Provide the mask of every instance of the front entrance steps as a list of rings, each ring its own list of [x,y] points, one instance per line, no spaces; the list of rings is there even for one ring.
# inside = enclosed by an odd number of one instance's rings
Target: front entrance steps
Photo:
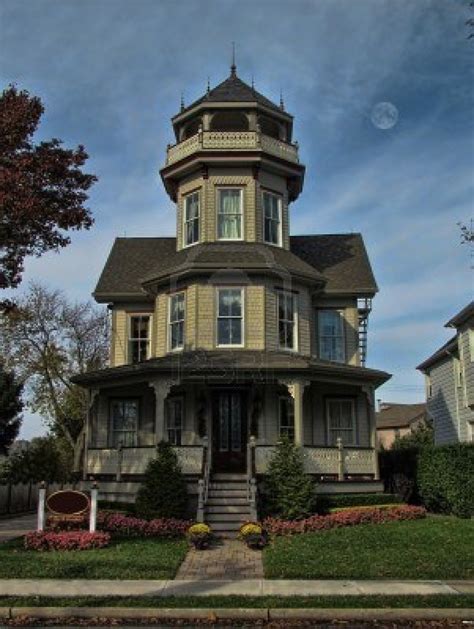
[[[216,534],[225,537],[235,536],[242,524],[251,519],[250,505],[248,500],[247,481],[246,475],[242,474],[227,474],[221,473],[212,475],[209,485],[208,495],[208,499],[205,506],[205,520]]]

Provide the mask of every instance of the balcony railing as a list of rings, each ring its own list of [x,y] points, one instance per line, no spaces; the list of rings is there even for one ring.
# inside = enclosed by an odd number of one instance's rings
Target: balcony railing
[[[228,132],[214,131],[201,131],[195,135],[177,144],[168,147],[166,163],[167,166],[183,159],[196,152],[204,150],[227,150],[231,151],[250,150],[263,151],[295,163],[299,163],[298,152],[298,145],[285,142],[263,134],[257,131]]]
[[[344,476],[357,475],[371,475],[375,478],[377,476],[376,451],[372,448],[347,447],[343,448],[333,447],[318,447],[304,446],[303,452],[305,471],[311,474],[337,476],[341,481]],[[266,472],[269,461],[274,451],[274,446],[256,446],[255,451],[255,462],[257,474],[262,474]]]

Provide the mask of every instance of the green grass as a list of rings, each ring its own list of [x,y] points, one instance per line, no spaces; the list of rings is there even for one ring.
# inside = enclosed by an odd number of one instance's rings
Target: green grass
[[[356,526],[278,538],[263,552],[264,569],[266,578],[279,579],[372,579],[381,578],[404,579],[474,579],[474,521],[457,519],[452,517],[429,517],[422,520]]]
[[[22,540],[14,540],[0,545],[0,578],[33,578],[86,579],[164,579],[173,578],[187,551],[187,541],[157,540],[148,539],[134,540],[113,540],[109,547],[95,550],[79,551],[54,551],[48,552],[28,551],[23,548]]]
[[[55,607],[103,607],[188,608],[347,608],[474,608],[474,595],[382,596],[336,596],[306,597],[299,596],[289,597],[204,596],[200,597],[133,597],[128,598],[116,597],[84,597],[64,598],[42,597],[0,597],[0,607],[50,606]]]

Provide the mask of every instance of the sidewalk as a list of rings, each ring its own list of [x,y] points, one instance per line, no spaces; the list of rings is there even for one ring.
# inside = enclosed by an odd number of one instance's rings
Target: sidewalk
[[[37,516],[36,514],[25,514],[27,515],[22,515],[0,518],[0,543],[14,539],[36,528]]]
[[[263,579],[221,580],[66,580],[41,579],[1,579],[0,584],[0,596],[45,596],[49,597],[92,596],[98,597],[115,596],[131,597],[148,596],[166,597],[171,596],[278,596],[282,597],[297,596],[348,596],[371,595],[445,595],[474,594],[474,581],[448,581],[354,580],[267,580]]]

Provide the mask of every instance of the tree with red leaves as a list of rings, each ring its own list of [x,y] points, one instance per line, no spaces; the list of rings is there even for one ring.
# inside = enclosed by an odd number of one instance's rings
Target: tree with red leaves
[[[71,230],[89,229],[93,223],[91,213],[84,205],[88,197],[86,192],[97,179],[94,175],[84,173],[81,169],[88,157],[82,144],[75,149],[63,149],[61,141],[55,138],[35,144],[32,138],[38,127],[44,108],[40,99],[23,90],[19,91],[15,86],[9,86],[0,96],[0,288],[15,288],[21,283],[25,257],[31,255],[39,256],[50,250],[56,250],[69,244],[71,238],[65,233]]]

